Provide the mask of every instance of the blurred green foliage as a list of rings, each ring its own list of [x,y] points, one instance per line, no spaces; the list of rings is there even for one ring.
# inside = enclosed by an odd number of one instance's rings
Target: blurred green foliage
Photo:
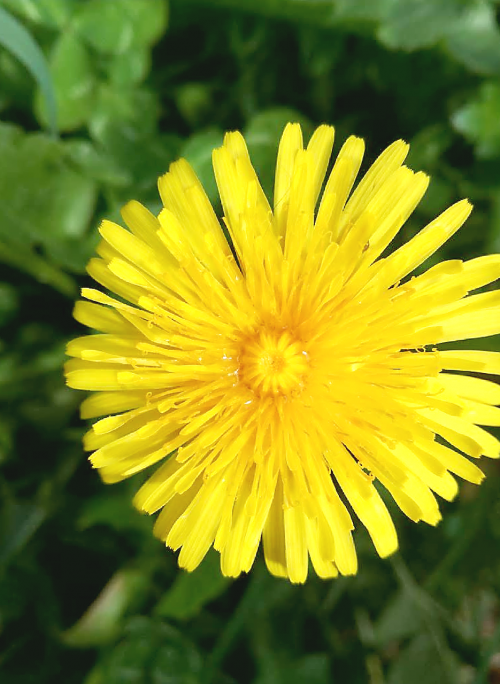
[[[278,136],[286,120],[299,120],[307,131],[322,121],[335,123],[340,141],[352,132],[366,138],[370,161],[391,141],[401,136],[412,143],[410,164],[432,174],[431,189],[400,238],[404,239],[458,197],[469,196],[476,208],[467,226],[445,248],[440,256],[465,258],[500,249],[500,4],[491,0],[169,0],[0,0],[0,399],[0,681],[4,684],[195,684],[200,683],[341,684],[484,684],[499,681],[500,623],[500,474],[496,463],[485,464],[489,477],[479,489],[465,484],[456,503],[443,503],[444,521],[437,529],[415,526],[394,509],[402,551],[389,561],[378,560],[363,529],[356,534],[360,560],[359,576],[325,583],[312,576],[303,588],[269,577],[259,560],[250,577],[232,582],[221,577],[215,552],[190,576],[177,570],[174,557],[151,536],[152,521],[134,512],[130,503],[138,479],[107,489],[90,469],[82,450],[77,393],[65,388],[61,375],[65,340],[82,333],[71,317],[72,303],[97,240],[96,225],[103,216],[116,219],[121,204],[134,197],[157,211],[156,179],[179,154],[190,159],[214,203],[218,201],[209,155],[227,129],[243,129],[267,193],[271,187]],[[50,135],[50,91],[57,102],[57,137]],[[20,31],[7,33],[3,15],[7,13]],[[484,340],[484,348],[499,349],[498,340]]]

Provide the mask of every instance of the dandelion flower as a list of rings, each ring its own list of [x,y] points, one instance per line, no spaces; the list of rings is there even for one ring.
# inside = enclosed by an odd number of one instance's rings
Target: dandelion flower
[[[335,130],[320,125],[304,149],[300,125],[288,124],[279,145],[272,209],[252,166],[243,137],[236,132],[226,134],[223,146],[213,152],[213,163],[224,214],[222,226],[190,164],[181,159],[158,181],[163,208],[157,217],[133,200],[122,209],[127,229],[105,220],[100,227],[102,241],[88,267],[89,274],[116,297],[85,287],[75,309],[75,319],[99,332],[69,342],[66,375],[70,387],[95,392],[81,404],[82,418],[100,418],[83,440],[105,483],[117,482],[162,461],[137,492],[135,506],[148,514],[159,512],[154,533],[178,554],[180,567],[194,570],[212,545],[221,554],[221,572],[234,577],[251,569],[262,538],[266,564],[271,574],[304,583],[310,562],[322,578],[357,573],[357,558],[352,536],[356,517],[367,528],[379,556],[386,557],[398,548],[395,527],[380,493],[385,489],[408,518],[434,525],[441,519],[435,494],[450,501],[458,493],[455,475],[478,484],[484,475],[466,456],[498,458],[500,442],[481,426],[500,425],[500,386],[476,374],[500,374],[500,352],[438,350],[437,344],[500,333],[499,290],[469,294],[500,276],[500,255],[445,261],[414,277],[410,274],[459,229],[472,209],[467,199],[457,202],[391,254],[386,250],[425,193],[429,178],[402,165],[409,149],[402,140],[387,147],[352,191],[364,152],[363,140],[351,136],[342,147],[325,182]]]

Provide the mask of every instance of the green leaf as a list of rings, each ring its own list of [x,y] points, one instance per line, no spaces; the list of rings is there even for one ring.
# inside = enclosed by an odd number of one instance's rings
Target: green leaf
[[[328,684],[331,680],[330,662],[327,654],[322,653],[308,655],[296,661],[295,665],[290,668],[290,674],[286,681],[290,684],[299,684],[306,682],[309,684]]]
[[[25,546],[41,525],[45,518],[46,512],[40,507],[34,504],[28,503],[20,503],[7,499],[4,503],[0,517],[0,567],[5,567],[18,552]]]
[[[158,604],[155,611],[159,616],[185,620],[197,615],[205,605],[219,596],[230,584],[229,580],[221,574],[220,565],[220,555],[213,550],[206,557],[199,567],[191,573],[184,572],[178,576],[173,585],[162,598]]]
[[[387,645],[394,641],[401,640],[413,635],[421,629],[422,625],[422,617],[420,612],[415,610],[415,599],[413,595],[405,589],[401,589],[394,594],[380,614],[375,626],[375,637],[377,644],[382,647]]]
[[[27,610],[29,602],[29,596],[26,590],[26,583],[28,579],[25,572],[23,573],[18,572],[16,567],[15,571],[6,572],[2,573],[2,580],[0,583],[0,618],[4,630],[8,622],[21,616]]]
[[[272,197],[277,154],[280,137],[285,127],[288,122],[299,122],[302,126],[304,140],[307,141],[312,131],[312,126],[307,118],[295,110],[283,106],[261,111],[251,119],[245,130],[245,138],[253,164],[268,198]]]
[[[430,184],[417,209],[418,214],[432,219],[456,199],[456,190],[453,183],[446,176],[447,167],[444,161],[445,155],[455,139],[449,127],[442,124],[437,124],[421,130],[410,142],[410,152],[405,163],[412,169],[416,171],[424,171],[431,174]],[[409,239],[411,236],[404,227],[402,234]]]
[[[445,45],[456,61],[464,65],[472,72],[487,75],[495,75],[500,74],[500,31],[497,21],[494,8],[485,0],[477,0],[465,10],[459,21],[454,22],[447,33]]]
[[[6,282],[0,282],[0,327],[8,323],[17,310],[19,305],[19,297],[16,288],[12,285]]]
[[[180,141],[178,137],[170,134],[159,134],[157,130],[157,121],[159,110],[157,97],[151,92],[145,89],[118,90],[107,86],[102,86],[99,93],[99,98],[90,122],[90,127],[93,138],[111,158],[114,164],[126,170],[131,176],[134,186],[134,196],[140,199],[145,190],[152,191],[159,176],[167,171],[169,163],[178,156]]]
[[[254,565],[243,595],[231,612],[230,617],[217,635],[217,640],[207,660],[206,666],[207,678],[213,677],[231,648],[241,635],[245,627],[255,624],[259,616],[266,616],[281,604],[293,602],[294,587],[289,582],[279,582],[269,574],[262,561]]]
[[[51,28],[56,28],[60,29],[68,23],[74,8],[74,0],[1,0],[2,3],[11,10],[27,20],[39,25]]]
[[[128,623],[122,640],[91,673],[91,677],[86,680],[86,684],[176,684],[201,684],[207,681],[204,676],[203,663],[201,656],[193,643],[180,632],[167,624],[163,624],[145,617],[136,617]]]
[[[254,14],[317,24],[324,26],[335,23],[336,12],[334,0],[200,0],[202,4],[240,10]]]
[[[56,98],[50,72],[43,54],[39,47],[24,26],[4,9],[0,6],[0,45],[14,55],[26,68],[37,82],[40,92],[40,97],[44,104],[46,115],[46,123],[54,135],[57,131],[57,111]]]
[[[117,55],[113,57],[108,68],[108,73],[111,85],[121,88],[128,88],[140,84],[148,74],[151,68],[151,58],[150,49],[139,46]]]
[[[62,640],[69,646],[79,648],[87,648],[93,646],[99,646],[114,640],[120,631],[125,613],[131,606],[140,602],[147,591],[150,580],[142,571],[128,569],[118,571],[107,584],[94,602],[76,624],[61,635]]]
[[[33,79],[31,75],[20,61],[12,54],[4,50],[0,50],[0,80],[2,97],[10,103],[15,102],[18,108],[21,104],[22,108],[31,109],[32,103],[34,86]]]
[[[119,493],[114,493],[106,492],[100,495],[96,495],[84,504],[78,519],[78,527],[83,530],[98,525],[104,525],[115,530],[128,531],[135,531],[150,535],[151,533],[151,522],[149,518],[138,513],[131,503],[132,494],[126,491]]]
[[[436,124],[420,131],[410,140],[410,151],[407,159],[405,163],[412,169],[430,171],[441,166],[445,152],[451,145],[453,141],[453,135],[451,130],[446,126],[442,124]]]
[[[459,680],[458,663],[455,655],[448,650],[438,646],[432,636],[424,633],[415,637],[401,653],[389,670],[387,684],[423,684],[456,684]]]
[[[101,149],[88,140],[72,138],[65,145],[65,152],[67,159],[71,161],[84,175],[106,185],[117,187],[122,187],[131,183],[132,179],[129,171],[116,163],[112,158]]]
[[[491,223],[490,232],[487,245],[487,251],[493,253],[500,253],[500,198],[497,193],[493,200],[491,215]]]
[[[29,274],[42,284],[48,285],[66,295],[73,297],[77,291],[76,284],[71,277],[66,274],[53,264],[29,250],[20,250],[13,247],[2,242],[2,237],[0,234],[0,263],[5,263],[18,270]]]
[[[180,156],[184,157],[192,166],[204,188],[212,204],[218,203],[218,191],[212,165],[212,151],[216,148],[221,146],[223,142],[223,132],[219,129],[214,128],[192,135],[180,150]]]
[[[61,34],[54,46],[50,58],[50,69],[56,93],[59,121],[59,126],[62,131],[72,131],[82,126],[86,123],[93,108],[93,100],[95,81],[92,64],[87,50],[75,34],[69,31]],[[47,118],[47,111],[39,91],[35,97],[35,109],[37,116],[41,122],[45,122]]]
[[[381,23],[377,32],[378,39],[385,45],[394,49],[398,48],[409,51],[433,45],[446,35],[452,25],[461,18],[464,11],[464,5],[456,0],[404,0],[386,0],[386,5],[381,18]]]
[[[194,127],[203,123],[206,119],[213,105],[213,99],[210,85],[203,83],[189,82],[182,85],[176,89],[175,96],[176,105],[184,120],[189,124]]]
[[[11,457],[13,450],[14,441],[13,436],[12,426],[9,420],[4,418],[0,417],[0,464],[6,461]]]
[[[451,116],[451,122],[455,129],[474,145],[476,154],[479,158],[486,159],[500,156],[500,127],[499,123],[500,105],[500,83],[492,81],[483,83],[480,87],[476,96],[471,99]]]
[[[269,658],[265,659],[267,663],[267,669],[264,665],[264,671],[262,675],[258,677],[254,684],[328,684],[332,683],[330,661],[327,654],[321,653],[307,655],[299,659],[290,659],[288,655],[281,654],[281,658],[276,656],[278,655],[269,653]]]
[[[382,19],[388,0],[334,0],[335,10],[335,15],[337,20],[362,21],[373,21]]]
[[[89,0],[81,6],[73,24],[75,29],[84,40],[96,50],[105,54],[118,54],[125,53],[137,46],[148,46],[154,44],[162,35],[167,27],[168,17],[168,6],[166,0]]]
[[[145,88],[121,88],[108,84],[101,84],[98,90],[89,125],[90,132],[93,138],[104,146],[115,129],[120,127],[124,122],[129,132],[127,137],[131,139],[153,137],[157,132],[157,124],[159,117],[159,105],[158,100],[154,93]]]
[[[42,134],[25,134],[14,126],[0,124],[0,200],[3,210],[3,216],[0,225],[0,259],[30,273],[41,282],[45,282],[65,293],[72,294],[75,288],[72,280],[55,266],[56,261],[70,267],[59,257],[67,245],[71,260],[79,256],[81,241],[85,235],[95,208],[97,190],[95,182],[72,168],[65,159],[65,145]],[[34,250],[43,246],[44,255],[37,254]]]

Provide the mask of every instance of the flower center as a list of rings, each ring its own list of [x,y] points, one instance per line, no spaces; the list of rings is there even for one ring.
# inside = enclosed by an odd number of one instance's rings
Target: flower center
[[[309,359],[303,343],[293,338],[289,332],[262,331],[244,343],[240,357],[240,378],[250,389],[258,395],[290,395],[295,396],[301,392],[305,383],[304,377],[309,367]]]

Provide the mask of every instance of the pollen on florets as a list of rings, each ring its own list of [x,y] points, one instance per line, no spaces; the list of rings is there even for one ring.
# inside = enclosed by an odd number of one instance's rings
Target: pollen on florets
[[[267,395],[274,395],[297,396],[302,390],[307,380],[307,374],[309,370],[309,356],[303,341],[296,339],[289,331],[270,331],[264,330],[246,340],[242,345],[240,356],[240,380],[258,396]]]
[[[221,572],[231,577],[250,570],[261,543],[270,573],[304,583],[310,562],[321,578],[353,574],[358,570],[353,531],[357,519],[366,527],[380,557],[394,553],[398,544],[396,529],[380,491],[383,487],[409,519],[435,525],[441,518],[436,494],[450,501],[458,492],[455,475],[479,484],[484,474],[468,457],[499,457],[500,441],[482,426],[500,426],[500,386],[475,374],[500,375],[500,353],[471,350],[441,350],[439,344],[500,333],[499,290],[481,290],[500,277],[500,254],[438,263],[408,281],[408,277],[462,226],[472,208],[467,200],[458,201],[391,254],[388,248],[425,193],[430,178],[403,165],[409,146],[400,140],[386,148],[355,187],[364,152],[363,140],[351,136],[343,145],[325,182],[334,136],[333,127],[321,125],[304,147],[299,124],[288,124],[279,145],[273,207],[262,190],[241,133],[229,133],[212,157],[229,240],[195,173],[185,160],[176,161],[158,182],[163,208],[156,217],[135,201],[121,211],[129,230],[103,220],[98,255],[88,266],[89,274],[116,298],[95,289],[84,289],[74,317],[99,333],[70,341],[67,380],[71,387],[95,392],[81,404],[83,418],[99,418],[83,441],[105,482],[116,482],[162,462],[138,490],[133,502],[142,512],[159,513],[153,532],[179,555],[179,566],[193,571],[212,546],[221,554]]]

